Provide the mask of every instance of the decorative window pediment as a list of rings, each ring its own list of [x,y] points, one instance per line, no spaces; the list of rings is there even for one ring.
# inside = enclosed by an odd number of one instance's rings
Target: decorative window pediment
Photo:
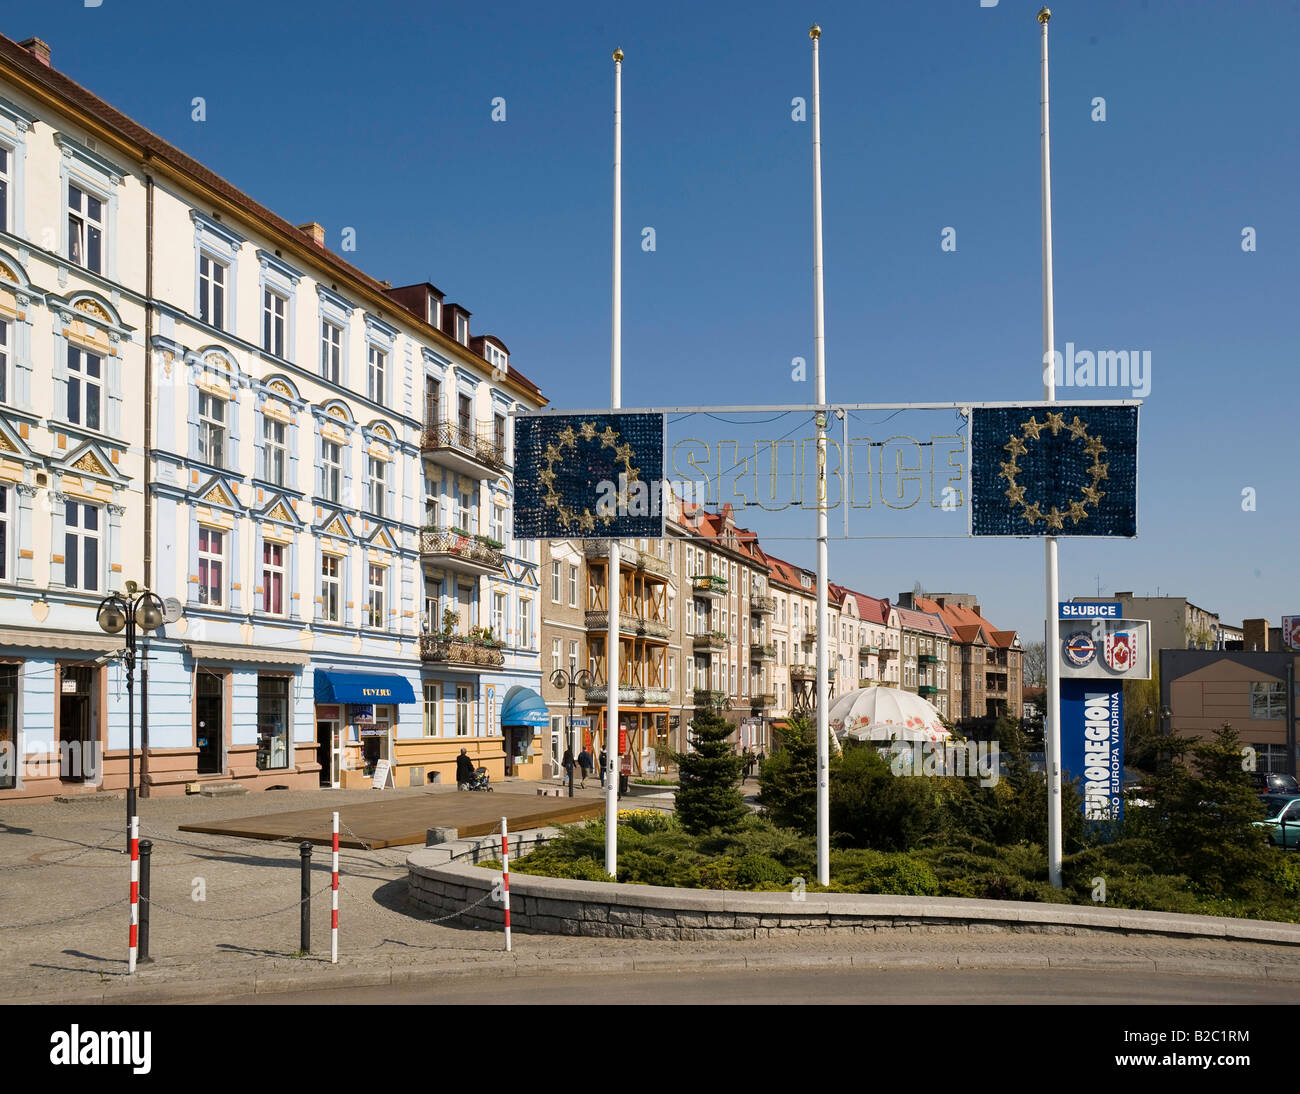
[[[65,458],[50,461],[50,468],[63,473],[72,473],[110,483],[119,487],[125,486],[130,480],[120,472],[109,454],[102,445],[94,442],[86,442],[73,449]]]
[[[204,504],[222,509],[239,515],[243,514],[245,507],[238,501],[238,492],[232,483],[224,476],[214,476],[191,492],[191,496]]]
[[[263,519],[291,526],[294,530],[300,530],[305,527],[303,522],[297,516],[292,503],[287,497],[281,494],[276,494],[262,507],[258,514]]]
[[[355,542],[358,538],[354,532],[348,515],[338,510],[326,511],[323,518],[314,525],[314,530],[318,536],[327,536]]]

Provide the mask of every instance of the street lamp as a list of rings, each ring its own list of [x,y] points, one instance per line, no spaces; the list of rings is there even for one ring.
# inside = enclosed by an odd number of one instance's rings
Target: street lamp
[[[103,632],[114,635],[125,632],[124,662],[126,667],[128,698],[128,781],[126,797],[128,829],[129,834],[132,818],[136,817],[136,800],[134,754],[134,675],[138,629],[146,636],[145,653],[147,658],[147,634],[164,623],[164,606],[160,598],[151,592],[139,590],[136,581],[127,581],[125,595],[115,591],[101,601],[97,610],[97,620]],[[147,739],[147,696],[142,702],[142,745]]]
[[[569,721],[569,748],[571,755],[576,745],[576,737],[574,724],[574,713],[576,689],[581,688],[586,692],[592,685],[592,674],[586,669],[576,670],[576,658],[570,657],[570,670],[557,669],[552,672],[549,680],[556,689],[568,688]],[[574,770],[571,766],[568,773],[568,796],[574,797]]]

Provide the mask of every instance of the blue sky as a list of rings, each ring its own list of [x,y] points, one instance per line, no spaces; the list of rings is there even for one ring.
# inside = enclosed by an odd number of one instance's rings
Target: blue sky
[[[343,227],[357,229],[357,265],[397,285],[427,278],[472,311],[475,332],[497,334],[556,406],[587,406],[608,393],[613,46],[624,48],[624,405],[811,402],[813,384],[791,382],[791,358],[812,359],[811,126],[791,121],[791,98],[810,95],[809,23],[821,23],[828,396],[845,402],[1041,398],[1040,244],[1037,2],[759,4],[493,4],[490,9],[394,1],[180,5],[152,0],[2,4],[1,30],[11,38],[44,37],[60,69],[294,222],[322,221],[336,250]],[[1231,621],[1300,611],[1300,506],[1297,502],[1300,214],[1297,210],[1300,3],[1130,2],[1060,3],[1051,22],[1057,346],[1152,351],[1152,385],[1142,413],[1138,540],[1061,542],[1062,596],[1127,589],[1183,595]],[[909,589],[975,591],[996,623],[1041,635],[1043,550],[1036,541],[833,541],[832,578],[879,596]],[[774,550],[811,566],[813,544],[785,539]],[[1127,390],[1061,391],[1062,397],[1118,397]],[[207,121],[191,121],[192,97],[206,98]],[[941,251],[940,231],[955,227],[957,250]],[[1093,97],[1106,98],[1106,121],[1091,121]],[[641,251],[642,227],[655,228],[656,251]],[[506,99],[506,122],[490,120],[494,97]],[[757,513],[745,520],[761,534],[777,526]],[[1257,251],[1242,252],[1244,227],[1257,230]],[[1257,491],[1256,511],[1241,510],[1246,487]]]

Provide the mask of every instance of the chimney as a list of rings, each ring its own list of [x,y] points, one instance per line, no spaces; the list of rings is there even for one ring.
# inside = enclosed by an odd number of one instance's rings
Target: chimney
[[[325,243],[325,228],[320,224],[316,222],[311,222],[298,226],[299,230],[310,236],[315,245],[324,249]]]
[[[38,38],[33,37],[19,43],[20,47],[26,49],[39,61],[47,67],[51,64],[50,58],[51,54],[50,47],[46,42]]]

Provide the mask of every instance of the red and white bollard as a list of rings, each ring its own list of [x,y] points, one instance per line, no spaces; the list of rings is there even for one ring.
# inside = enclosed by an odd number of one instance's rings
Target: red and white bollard
[[[505,948],[507,952],[511,952],[510,892],[509,887],[509,846],[507,824],[507,818],[502,817],[502,853],[505,942]]]
[[[338,955],[338,901],[339,879],[339,813],[334,811],[332,829],[332,866],[331,915],[331,963],[337,963]]]
[[[139,856],[138,817],[132,816],[130,820],[129,836],[130,858],[130,908],[128,973],[133,974],[136,968],[138,952],[139,902]]]

